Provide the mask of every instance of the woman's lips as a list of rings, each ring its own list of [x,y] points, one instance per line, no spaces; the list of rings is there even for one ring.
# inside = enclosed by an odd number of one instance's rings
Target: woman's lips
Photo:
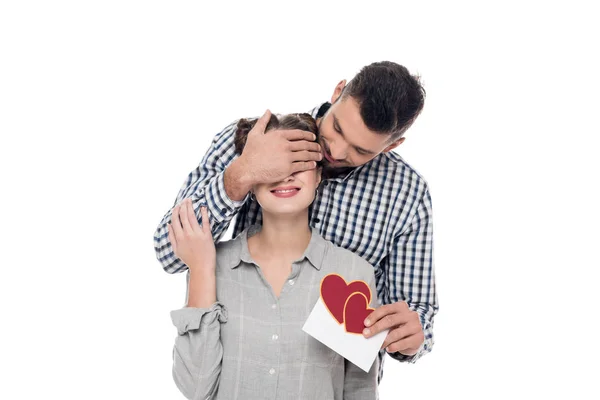
[[[278,197],[282,197],[282,198],[295,196],[300,190],[300,188],[294,187],[282,187],[280,188],[271,190],[271,193],[273,193],[273,196]]]
[[[272,191],[271,193],[275,196],[279,198],[287,198],[295,196],[300,190],[301,189],[290,189],[292,190],[280,191]]]

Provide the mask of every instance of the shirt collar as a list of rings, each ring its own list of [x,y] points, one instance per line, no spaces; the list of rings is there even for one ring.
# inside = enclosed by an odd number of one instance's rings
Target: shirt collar
[[[241,261],[250,264],[257,264],[252,258],[248,246],[248,238],[263,228],[259,224],[254,224],[243,231],[234,239],[235,245],[232,252],[232,256],[229,262],[229,268],[234,269],[241,265]],[[305,259],[306,257],[315,269],[320,270],[327,250],[327,241],[321,236],[316,228],[311,227],[311,238],[307,247],[302,256],[294,261],[300,261]]]

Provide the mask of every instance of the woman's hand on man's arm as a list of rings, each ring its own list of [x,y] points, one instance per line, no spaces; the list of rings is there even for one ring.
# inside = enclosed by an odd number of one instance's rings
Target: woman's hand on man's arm
[[[188,307],[207,308],[216,302],[216,250],[211,231],[207,208],[201,206],[202,226],[200,226],[196,217],[191,200],[188,198],[173,209],[172,221],[168,226],[168,233],[175,255],[188,266],[190,273]]]

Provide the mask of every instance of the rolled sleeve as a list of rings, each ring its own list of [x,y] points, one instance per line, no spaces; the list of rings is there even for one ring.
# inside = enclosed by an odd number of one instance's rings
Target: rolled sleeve
[[[187,308],[171,311],[171,319],[178,332],[173,351],[173,378],[178,388],[187,399],[203,398],[211,399],[215,395],[219,385],[223,354],[223,348],[220,335],[221,324],[227,322],[227,310],[221,303],[217,302],[207,309],[193,308]]]
[[[177,329],[180,336],[192,330],[196,330],[200,329],[201,325],[210,325],[217,321],[220,323],[226,323],[228,318],[227,310],[220,302],[216,302],[209,309],[187,307],[177,310],[171,311],[171,319],[173,324]]]

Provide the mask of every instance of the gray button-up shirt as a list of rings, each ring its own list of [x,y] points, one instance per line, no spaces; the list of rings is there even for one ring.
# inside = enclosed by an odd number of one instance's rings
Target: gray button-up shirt
[[[217,244],[217,261],[216,276],[217,302],[208,309],[184,308],[171,312],[171,318],[178,331],[173,353],[173,377],[180,391],[189,399],[295,400],[299,399],[338,400],[357,400],[378,399],[377,384],[378,359],[367,374],[363,371],[303,331],[302,327],[320,296],[320,282],[327,274],[338,273],[347,281],[362,280],[368,283],[373,294],[377,293],[373,267],[359,256],[326,240],[313,227],[309,244],[302,257],[292,263],[292,271],[278,299],[249,253],[247,239],[262,228],[254,224],[245,230],[235,239]],[[374,308],[379,305],[375,294],[370,306]]]

